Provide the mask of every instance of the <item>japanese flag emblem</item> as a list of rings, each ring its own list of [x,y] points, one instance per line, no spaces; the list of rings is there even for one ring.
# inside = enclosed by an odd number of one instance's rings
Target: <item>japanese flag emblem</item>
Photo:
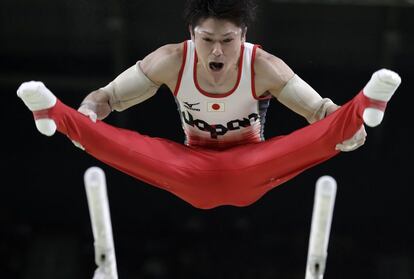
[[[210,102],[206,105],[208,105],[208,111],[211,112],[224,112],[225,110],[225,103],[223,102]]]

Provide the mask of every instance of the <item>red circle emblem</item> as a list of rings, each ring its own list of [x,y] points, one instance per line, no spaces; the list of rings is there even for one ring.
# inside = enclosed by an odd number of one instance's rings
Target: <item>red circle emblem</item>
[[[212,107],[213,110],[219,110],[220,109],[220,105],[218,104],[213,104]]]

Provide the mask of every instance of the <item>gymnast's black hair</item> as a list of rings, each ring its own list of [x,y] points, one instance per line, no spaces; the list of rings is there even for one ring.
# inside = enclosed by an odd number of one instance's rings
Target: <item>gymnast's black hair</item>
[[[195,28],[200,21],[211,17],[213,18],[227,20],[244,29],[250,25],[255,19],[257,7],[253,0],[187,0],[187,2],[184,11],[184,18],[186,25]]]

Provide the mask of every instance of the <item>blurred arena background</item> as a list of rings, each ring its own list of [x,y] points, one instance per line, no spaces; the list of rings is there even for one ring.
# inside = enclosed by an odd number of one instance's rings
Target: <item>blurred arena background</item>
[[[390,103],[382,125],[374,129],[368,128],[367,143],[356,152],[344,153],[274,189],[253,205],[244,208],[222,207],[207,211],[196,209],[168,193],[135,180],[97,161],[73,146],[71,141],[59,134],[47,139],[36,131],[31,115],[15,93],[20,83],[29,80],[41,80],[65,103],[77,107],[87,93],[106,84],[122,71],[153,50],[166,43],[180,42],[189,38],[182,16],[184,1],[78,0],[2,0],[0,4],[0,93],[6,99],[1,110],[3,151],[0,193],[0,279],[14,279],[91,278],[95,268],[92,234],[83,182],[83,172],[92,165],[100,166],[106,171],[119,278],[276,278],[295,279],[304,278],[314,190],[317,178],[326,174],[333,176],[339,184],[334,213],[325,278],[414,279],[413,176],[412,100],[414,73],[414,0],[292,0],[258,0],[259,12],[256,24],[248,29],[247,40],[280,57],[323,96],[331,98],[339,104],[346,102],[362,88],[375,70],[385,67],[398,72],[402,78],[402,84]],[[155,97],[123,113],[114,113],[106,120],[115,125],[136,130],[144,134],[183,141],[183,134],[173,96],[164,87]],[[303,120],[273,100],[267,116],[265,136],[269,137],[288,133],[307,124]]]

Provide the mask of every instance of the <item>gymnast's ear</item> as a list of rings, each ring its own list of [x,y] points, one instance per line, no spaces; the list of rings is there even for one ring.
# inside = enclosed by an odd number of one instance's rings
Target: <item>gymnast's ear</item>
[[[190,33],[191,39],[194,43],[195,38],[194,35],[194,29],[192,25],[189,25],[188,28]]]
[[[242,29],[241,40],[243,44],[246,40],[247,27],[243,27]]]

